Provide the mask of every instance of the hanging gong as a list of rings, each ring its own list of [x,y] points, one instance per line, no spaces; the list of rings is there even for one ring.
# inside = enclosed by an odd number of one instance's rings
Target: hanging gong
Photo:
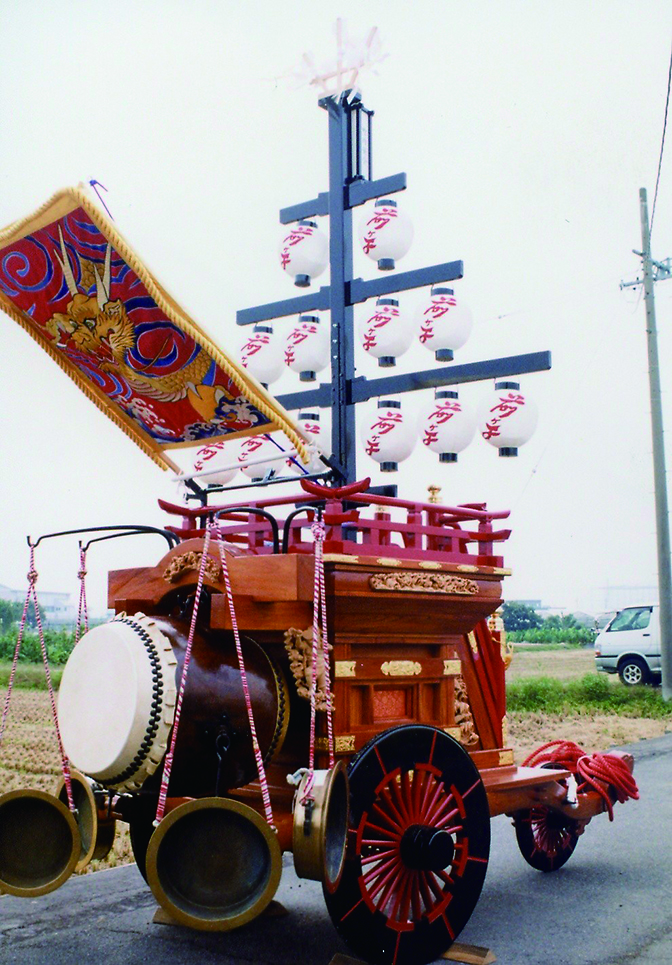
[[[75,769],[71,768],[71,785],[76,813],[76,818],[81,840],[81,848],[75,871],[80,872],[93,860],[103,859],[109,852],[114,842],[116,830],[116,820],[111,817],[100,818],[99,812],[91,781]],[[67,791],[62,777],[56,789],[56,797],[67,807]]]
[[[51,794],[36,790],[14,790],[0,796],[0,891],[20,897],[34,897],[56,890],[68,879],[75,869],[81,850],[80,833],[74,817],[66,805]]]
[[[279,884],[282,867],[281,851],[276,834],[259,814],[246,805],[229,799],[209,797],[183,803],[168,814],[153,833],[146,855],[147,880],[157,901],[177,922],[199,930],[227,931],[241,926],[259,915],[269,904]]]
[[[293,847],[295,871],[298,877],[321,881],[328,890],[335,890],[342,874],[349,820],[349,787],[346,767],[343,761],[338,761],[332,769],[314,771],[313,798],[301,804],[309,776],[308,772],[303,776],[295,798],[293,829]]]

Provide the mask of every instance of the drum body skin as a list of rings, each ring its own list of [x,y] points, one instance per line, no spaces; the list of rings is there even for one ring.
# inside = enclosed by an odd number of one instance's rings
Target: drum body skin
[[[169,788],[170,796],[199,797],[224,793],[256,779],[257,774],[241,676],[233,635],[225,632],[204,631],[199,629],[194,636]],[[286,731],[289,708],[285,678],[260,646],[247,636],[241,642],[258,740],[263,757],[268,761],[279,750]],[[178,661],[176,676],[179,687],[190,627],[172,618],[156,618],[157,625],[170,641]],[[161,768],[145,783],[143,790],[159,789]]]
[[[189,635],[189,623],[174,617],[148,617],[138,614],[113,621],[105,638],[103,626],[94,629],[89,643],[84,636],[63,674],[68,687],[59,698],[59,711],[64,713],[73,736],[66,750],[75,765],[84,770],[74,750],[93,763],[87,773],[102,786],[134,792],[159,793],[165,749],[170,743],[177,691],[180,685]],[[197,628],[194,634],[168,791],[174,797],[199,797],[224,793],[255,780],[257,772],[238,658],[232,634]],[[259,744],[263,756],[269,760],[281,746],[286,731],[289,704],[285,678],[260,646],[246,636],[241,642]],[[96,660],[97,639],[102,641],[101,652],[113,665],[116,646],[120,655],[114,678],[119,688],[123,676],[119,667],[137,666],[136,679],[128,680],[127,694],[120,694],[120,726],[101,729],[99,700],[104,700],[106,714],[115,716],[115,691],[105,694]],[[149,707],[165,721],[165,737],[149,774],[140,736],[152,729]],[[170,657],[159,672],[151,664],[152,652],[141,639],[149,625],[156,645],[164,648]],[[98,758],[104,763],[113,755],[116,767],[96,772],[94,763]],[[99,699],[77,700],[77,694],[86,695],[89,681],[89,693],[101,694]],[[152,704],[142,689],[142,680],[153,689]],[[121,775],[123,782],[117,781],[111,770]]]

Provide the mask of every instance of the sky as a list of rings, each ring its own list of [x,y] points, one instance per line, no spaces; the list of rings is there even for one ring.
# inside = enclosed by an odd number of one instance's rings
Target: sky
[[[514,574],[504,582],[506,599],[538,599],[558,609],[600,609],[605,587],[653,587],[657,573],[644,305],[638,289],[620,290],[619,282],[638,277],[640,244],[639,188],[646,187],[652,205],[660,150],[672,34],[672,7],[665,1],[489,0],[342,3],[203,0],[93,3],[76,0],[6,0],[0,7],[0,127],[4,144],[0,172],[0,226],[28,214],[59,188],[95,178],[108,188],[105,198],[120,230],[163,284],[225,350],[236,356],[246,333],[235,324],[235,310],[297,293],[278,265],[279,210],[327,189],[327,124],[313,88],[293,89],[282,77],[310,50],[319,58],[333,54],[333,23],[341,15],[355,37],[377,25],[387,58],[361,80],[364,103],[374,111],[374,177],[406,171],[409,189],[396,197],[415,223],[414,243],[400,270],[461,258],[466,274],[454,287],[475,314],[473,336],[455,356],[458,363],[542,350],[553,352],[553,370],[520,379],[540,408],[538,430],[516,459],[503,459],[479,438],[450,466],[417,449],[395,478],[401,497],[425,500],[429,484],[441,485],[445,504],[484,501],[493,509],[511,509],[505,557]],[[25,537],[81,526],[166,522],[156,498],[177,499],[176,485],[97,410],[11,318],[0,317],[0,505],[3,511],[0,585],[24,587],[28,561]],[[157,538],[144,537],[94,545],[88,561],[91,609],[104,608],[107,570],[155,563],[164,550]],[[39,546],[37,564],[42,589],[77,592],[77,541],[53,540]],[[652,236],[653,258],[672,257],[672,147],[668,130]],[[672,280],[655,286],[665,426],[672,427],[672,397],[666,387],[672,370]],[[398,372],[430,367],[431,357],[419,346],[399,361]],[[460,397],[476,406],[492,384],[466,385]],[[360,452],[358,473],[391,482]],[[374,278],[376,267],[358,251],[355,273]],[[272,387],[280,393],[300,387],[290,372]],[[358,357],[358,374],[378,376],[374,362]],[[412,313],[420,294],[410,292],[403,304]]]

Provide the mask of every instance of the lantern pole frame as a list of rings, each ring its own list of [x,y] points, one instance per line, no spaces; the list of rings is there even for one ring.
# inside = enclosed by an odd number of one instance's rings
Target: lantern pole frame
[[[374,112],[365,110],[359,92],[347,91],[321,98],[317,104],[328,113],[329,190],[310,200],[281,209],[279,219],[282,224],[322,216],[330,216],[329,248],[330,284],[301,296],[239,310],[236,320],[242,326],[308,312],[329,310],[331,318],[330,335],[331,381],[316,388],[278,396],[277,400],[287,409],[317,406],[332,410],[331,454],[328,461],[338,482],[348,484],[357,480],[355,405],[373,397],[471,381],[479,381],[551,369],[551,353],[547,351],[427,370],[377,379],[355,378],[354,305],[372,298],[420,287],[452,282],[463,277],[463,261],[448,262],[367,281],[353,277],[353,244],[352,209],[370,200],[387,196],[406,189],[407,180],[404,172],[376,180],[372,179],[371,156],[364,165],[359,154],[353,167],[353,147],[359,147],[355,130],[358,112],[366,111],[368,124]],[[368,178],[360,172],[367,170]]]

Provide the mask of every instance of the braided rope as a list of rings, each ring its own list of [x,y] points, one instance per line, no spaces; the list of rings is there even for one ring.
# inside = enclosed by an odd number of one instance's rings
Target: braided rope
[[[28,575],[29,586],[24,616],[27,614],[28,600],[32,597],[41,652],[52,712],[58,747],[61,759],[61,767],[68,800],[68,807],[72,813],[76,810],[73,796],[69,761],[65,752],[59,725],[55,694],[50,671],[43,626],[36,589],[38,574],[35,568],[35,546],[29,541],[30,553],[30,567]],[[26,620],[22,620],[22,632]]]
[[[37,577],[37,574],[31,565],[31,570],[28,575],[28,580],[29,584],[25,600],[16,644],[14,652],[12,664],[0,727],[0,745],[2,742],[16,673],[20,651],[22,644],[27,617],[28,608],[32,593],[32,586]]]
[[[613,808],[612,793],[620,804],[630,799],[639,799],[639,792],[636,782],[623,758],[607,753],[595,753],[589,756],[576,742],[564,740],[555,740],[542,745],[525,759],[522,766],[531,766],[547,763],[557,764],[583,780],[579,788],[579,793],[585,793],[590,789],[596,791],[602,798],[609,816],[609,820],[613,822]]]
[[[191,656],[195,633],[198,610],[205,576],[205,570],[208,557],[208,551],[211,539],[211,530],[209,526],[206,530],[200,565],[187,645],[185,651],[184,659],[176,705],[170,747],[165,757],[161,784],[154,826],[158,826],[163,818],[165,812],[169,782],[173,764],[174,754]]]
[[[84,633],[88,632],[89,627],[88,620],[88,608],[86,596],[86,584],[85,582],[87,573],[86,566],[86,552],[80,541],[79,545],[80,553],[80,567],[78,573],[78,577],[80,581],[80,590],[78,612],[75,634],[75,647],[79,641],[82,628],[82,615],[84,624]]]
[[[311,711],[308,776],[301,799],[302,805],[313,798],[315,759],[315,744],[318,641],[322,641],[322,647],[327,705],[327,723],[329,758],[329,767],[333,768],[335,763],[333,725],[333,697],[331,687],[327,627],[326,594],[323,546],[325,535],[325,527],[320,519],[310,527],[314,540],[314,579],[313,630],[310,695]]]
[[[263,759],[258,741],[253,711],[236,614],[223,541],[216,525],[212,521],[208,521],[208,531],[215,530],[215,540],[218,544],[227,599],[234,637],[251,736],[266,819],[270,827],[275,831],[277,830],[274,824],[270,795]]]

